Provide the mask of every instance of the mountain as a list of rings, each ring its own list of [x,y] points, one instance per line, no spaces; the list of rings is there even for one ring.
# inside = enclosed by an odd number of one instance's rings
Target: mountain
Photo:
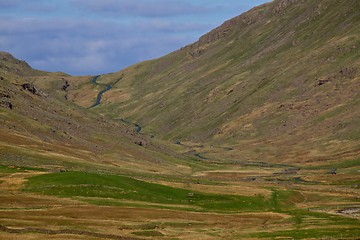
[[[17,59],[8,53],[0,52],[0,239],[11,239],[256,239],[359,239],[360,153],[359,91],[360,79],[360,2],[356,0],[274,0],[230,20],[202,37],[196,42],[161,58],[140,63],[118,72],[97,76],[71,76],[65,73],[35,70],[25,62]]]
[[[114,88],[105,94],[103,104],[98,107],[97,111],[113,119],[122,117],[141,124],[145,133],[154,135],[160,139],[197,142],[234,149],[224,154],[228,158],[253,159],[260,158],[267,161],[301,162],[325,160],[334,156],[342,158],[358,156],[360,152],[358,141],[360,136],[359,119],[359,80],[360,29],[359,2],[355,0],[345,1],[319,0],[315,1],[283,0],[262,5],[228,21],[219,27],[201,37],[197,42],[156,60],[142,62],[116,73],[101,76],[98,81],[109,84]],[[223,151],[219,154],[208,149],[209,156],[216,157],[223,156]],[[74,102],[80,102],[73,96]]]
[[[1,122],[0,133],[0,156],[2,164],[27,167],[35,166],[41,168],[57,171],[61,169],[79,169],[91,171],[102,169],[106,171],[114,172],[173,172],[175,164],[165,159],[183,159],[181,156],[156,144],[152,143],[151,139],[138,133],[133,125],[119,121],[109,120],[86,109],[66,101],[68,89],[72,87],[73,82],[90,81],[93,77],[73,77],[63,73],[51,73],[32,69],[26,62],[15,59],[11,54],[0,52],[0,118]],[[92,98],[88,98],[90,103]]]

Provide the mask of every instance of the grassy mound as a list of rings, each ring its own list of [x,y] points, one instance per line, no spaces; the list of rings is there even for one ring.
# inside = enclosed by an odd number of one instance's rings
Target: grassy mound
[[[266,211],[272,209],[271,202],[267,202],[263,196],[246,196],[226,195],[202,193],[179,188],[175,188],[152,183],[145,182],[122,176],[77,172],[66,172],[62,173],[53,173],[31,177],[23,190],[48,195],[53,195],[63,197],[73,197],[104,198],[104,206],[108,199],[117,199],[143,202],[160,204],[187,205],[198,207],[204,210],[227,211]]]

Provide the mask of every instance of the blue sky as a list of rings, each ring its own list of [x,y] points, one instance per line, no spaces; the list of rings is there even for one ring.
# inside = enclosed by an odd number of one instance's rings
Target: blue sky
[[[195,41],[202,35],[230,19],[253,7],[271,0],[227,0],[223,1],[203,0],[0,0],[0,50],[12,53],[15,57],[26,60],[33,68],[50,71],[62,71],[74,75],[92,75],[117,71],[135,63],[145,60],[160,57]]]

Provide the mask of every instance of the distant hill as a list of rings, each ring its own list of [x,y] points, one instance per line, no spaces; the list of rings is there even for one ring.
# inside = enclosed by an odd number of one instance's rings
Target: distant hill
[[[226,157],[257,158],[280,161],[316,161],[338,154],[344,156],[359,156],[360,120],[360,100],[359,96],[360,72],[360,2],[356,0],[277,0],[258,7],[227,21],[219,27],[201,37],[196,43],[187,46],[159,59],[140,63],[118,72],[101,76],[98,81],[112,85],[113,89],[105,94],[103,103],[96,110],[112,118],[122,117],[143,124],[143,131],[163,139],[199,142],[230,147],[235,150],[227,153]]]

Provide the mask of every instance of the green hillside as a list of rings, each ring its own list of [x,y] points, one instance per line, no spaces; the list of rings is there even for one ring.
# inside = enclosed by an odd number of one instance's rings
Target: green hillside
[[[103,104],[98,107],[97,111],[111,118],[124,118],[141,124],[144,132],[162,139],[210,143],[216,145],[226,145],[238,150],[235,154],[255,158],[251,153],[237,153],[245,148],[259,151],[261,157],[271,161],[278,157],[285,161],[294,161],[294,155],[301,155],[302,161],[336,153],[340,154],[352,152],[353,157],[359,154],[360,121],[359,100],[360,27],[359,2],[355,0],[346,1],[318,0],[299,1],[276,1],[260,6],[232,19],[200,38],[198,42],[194,43],[159,59],[143,62],[116,73],[101,76],[99,81],[112,85],[113,89],[107,93]]]

